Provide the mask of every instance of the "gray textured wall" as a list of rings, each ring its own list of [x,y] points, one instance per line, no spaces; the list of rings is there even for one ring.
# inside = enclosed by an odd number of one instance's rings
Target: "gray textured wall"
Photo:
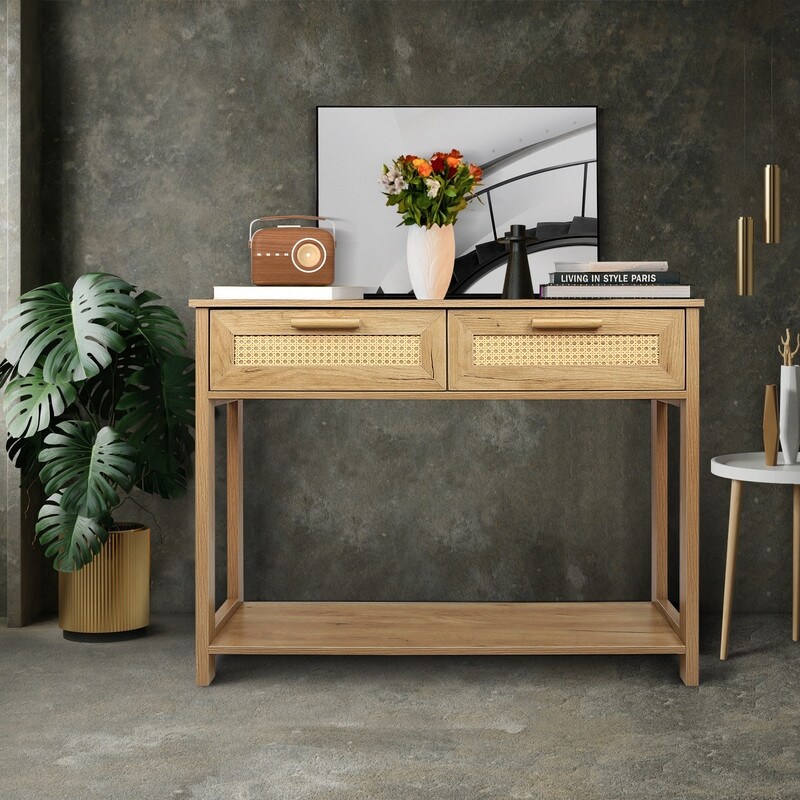
[[[704,297],[702,369],[702,603],[707,610],[720,606],[728,486],[706,472],[710,456],[759,446],[762,385],[778,378],[777,337],[784,324],[797,328],[798,198],[793,159],[798,155],[798,18],[788,0],[776,3],[775,158],[784,163],[784,241],[780,247],[756,246],[756,298],[734,297],[734,230],[738,213],[760,214],[760,169],[769,156],[768,2],[194,2],[45,2],[43,8],[45,270],[68,281],[87,269],[112,270],[167,297],[190,325],[187,298],[209,296],[213,285],[248,281],[246,223],[257,214],[314,211],[316,104],[596,104],[601,108],[600,173],[602,256],[606,258],[668,258]],[[251,598],[623,599],[647,596],[649,550],[648,409],[645,404],[281,402],[246,406],[247,592]],[[785,490],[753,488],[746,493],[737,608],[787,612],[790,602],[790,496]],[[160,610],[191,609],[193,577],[192,498],[168,504],[141,498],[159,521],[153,556],[153,606]],[[747,160],[742,149],[742,55],[748,47]],[[342,180],[358,153],[342,153]]]
[[[0,4],[0,59],[5,77],[0,88],[0,265],[0,315],[17,302],[19,294],[41,284],[41,199],[41,97],[40,0],[9,0]],[[19,626],[34,620],[43,609],[55,603],[55,576],[44,560],[33,530],[37,499],[20,490],[18,473],[4,457],[0,466],[0,616],[8,616],[8,625]],[[0,442],[6,439],[4,423],[0,420]]]

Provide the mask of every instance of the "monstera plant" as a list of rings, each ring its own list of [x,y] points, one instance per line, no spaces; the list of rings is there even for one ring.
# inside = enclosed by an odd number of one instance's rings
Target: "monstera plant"
[[[7,323],[0,336],[7,349],[0,368],[8,454],[21,471],[25,485],[39,478],[47,496],[39,514],[36,532],[55,568],[66,573],[80,569],[100,551],[113,525],[113,512],[134,487],[169,499],[184,494],[187,484],[187,471],[192,449],[194,363],[186,354],[187,334],[177,315],[152,292],[140,291],[114,274],[92,273],[79,276],[71,292],[60,282],[29,291],[3,318]]]

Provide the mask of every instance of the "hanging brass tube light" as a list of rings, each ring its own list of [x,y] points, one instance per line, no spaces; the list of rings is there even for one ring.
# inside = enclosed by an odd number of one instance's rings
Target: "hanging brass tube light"
[[[737,226],[737,292],[739,296],[753,296],[753,247],[754,221],[752,216],[739,216]]]
[[[775,163],[771,163],[764,166],[764,240],[766,244],[780,243],[780,216],[781,212],[780,187],[780,166]],[[773,69],[774,62],[773,43],[774,21],[773,7],[771,1],[770,8],[769,73],[769,86],[770,98],[769,102],[770,116],[769,128],[770,134],[770,161],[774,162],[774,134]]]
[[[780,243],[780,166],[776,164],[767,164],[764,169],[764,239],[767,244]]]

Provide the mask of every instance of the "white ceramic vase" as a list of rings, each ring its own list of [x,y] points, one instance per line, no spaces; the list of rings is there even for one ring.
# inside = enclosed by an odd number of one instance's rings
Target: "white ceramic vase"
[[[435,225],[430,228],[418,226],[410,226],[408,230],[407,249],[407,258],[410,281],[417,299],[443,299],[450,284],[454,266],[455,248],[453,224],[442,226]]]
[[[800,378],[800,366],[781,366],[779,416],[779,434],[784,463],[796,464],[800,445],[800,397],[798,393]]]

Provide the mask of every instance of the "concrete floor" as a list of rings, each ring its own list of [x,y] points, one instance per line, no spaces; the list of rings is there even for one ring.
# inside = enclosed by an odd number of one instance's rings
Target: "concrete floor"
[[[192,621],[190,617],[157,617],[147,638],[110,645],[66,642],[52,621],[21,630],[0,628],[0,796],[4,800],[120,798],[270,799],[471,800],[475,798],[598,798],[800,798],[800,644],[791,643],[789,617],[735,616],[730,660],[718,661],[718,618],[704,620],[700,689],[687,689],[677,681],[677,663],[672,657],[474,657],[466,658],[224,657],[218,660],[218,677],[208,690],[193,686]]]

